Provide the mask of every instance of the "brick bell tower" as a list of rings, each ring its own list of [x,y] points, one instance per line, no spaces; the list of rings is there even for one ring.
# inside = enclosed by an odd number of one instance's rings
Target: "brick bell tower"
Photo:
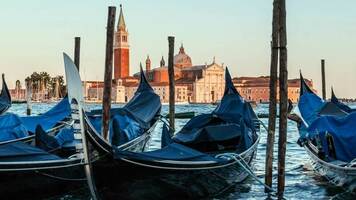
[[[114,79],[124,78],[129,76],[129,53],[128,32],[125,23],[122,9],[122,5],[120,3],[120,12],[119,19],[117,27],[117,31],[115,32],[114,47]]]

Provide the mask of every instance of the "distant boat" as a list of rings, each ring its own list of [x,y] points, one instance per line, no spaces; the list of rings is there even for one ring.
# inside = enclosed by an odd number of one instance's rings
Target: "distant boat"
[[[257,107],[257,102],[256,101],[246,100],[245,101],[249,102],[252,107]],[[221,101],[222,100],[217,100],[217,101],[212,103],[212,105],[219,105]]]
[[[2,88],[0,96],[0,115],[7,111],[11,106],[11,96],[8,89],[7,84],[6,85],[4,74],[2,74]]]
[[[185,102],[175,102],[175,105],[189,105],[189,102],[187,101]],[[169,105],[169,103],[167,102],[163,102],[162,105]]]
[[[338,101],[334,94],[330,102],[326,102],[316,95],[308,86],[301,75],[300,81],[301,81],[300,95],[298,104],[294,109],[294,113],[300,118],[297,120],[300,137],[298,143],[305,148],[311,159],[312,165],[317,173],[327,178],[332,183],[339,186],[350,186],[354,189],[356,182],[356,112],[354,112],[345,105]]]
[[[28,102],[25,100],[12,100],[12,104],[23,104]]]

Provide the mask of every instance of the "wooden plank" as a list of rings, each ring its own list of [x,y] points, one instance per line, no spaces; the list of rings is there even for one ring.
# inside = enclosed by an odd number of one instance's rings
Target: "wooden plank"
[[[109,124],[110,119],[111,97],[112,84],[113,60],[113,49],[114,35],[115,19],[116,7],[115,7],[110,6],[108,10],[107,28],[106,43],[106,51],[105,66],[104,79],[103,98],[102,103],[103,107],[102,128],[102,133],[104,138],[108,140]]]

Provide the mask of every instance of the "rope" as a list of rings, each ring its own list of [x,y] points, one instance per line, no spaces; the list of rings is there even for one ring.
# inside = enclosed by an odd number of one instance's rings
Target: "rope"
[[[240,155],[235,153],[222,153],[224,154],[220,154],[214,157],[219,158],[231,158],[235,160],[245,171],[259,183],[262,185],[271,192],[276,192],[272,188],[265,184],[254,174],[252,170]]]
[[[165,116],[160,115],[160,116],[159,120],[165,124],[165,125],[169,127],[170,130],[174,130],[170,125],[168,121],[163,117]]]
[[[259,120],[259,121],[267,132],[268,132],[268,128],[267,127],[263,122],[264,121]]]

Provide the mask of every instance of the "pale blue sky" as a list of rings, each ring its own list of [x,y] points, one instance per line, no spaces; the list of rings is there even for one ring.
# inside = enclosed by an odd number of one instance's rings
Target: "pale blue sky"
[[[187,52],[192,58],[193,64],[199,64],[210,63],[215,55],[218,63],[225,63],[231,70],[234,76],[246,76],[269,75],[270,51],[269,47],[271,31],[272,0],[221,0],[217,1],[201,0],[156,0],[152,1],[136,0],[127,1],[81,0],[62,0],[58,1],[38,0],[13,0],[0,2],[0,72],[5,72],[11,88],[16,79],[22,80],[34,71],[47,71],[52,74],[64,74],[62,55],[63,50],[72,56],[73,50],[74,37],[79,35],[82,39],[81,47],[81,70],[82,78],[87,80],[102,79],[104,70],[105,42],[107,11],[107,6],[123,4],[125,19],[130,34],[129,39],[131,47],[131,73],[138,71],[138,65],[140,61],[144,62],[146,55],[150,55],[153,65],[157,66],[162,55],[167,59],[167,54],[168,47],[167,36],[173,34],[176,38],[176,53],[182,41]],[[306,77],[313,79],[316,88],[320,91],[320,58],[326,58],[327,83],[328,87],[333,85],[339,97],[356,97],[356,58],[355,54],[356,42],[356,0],[287,0],[288,59],[289,77],[296,78],[300,68]]]

